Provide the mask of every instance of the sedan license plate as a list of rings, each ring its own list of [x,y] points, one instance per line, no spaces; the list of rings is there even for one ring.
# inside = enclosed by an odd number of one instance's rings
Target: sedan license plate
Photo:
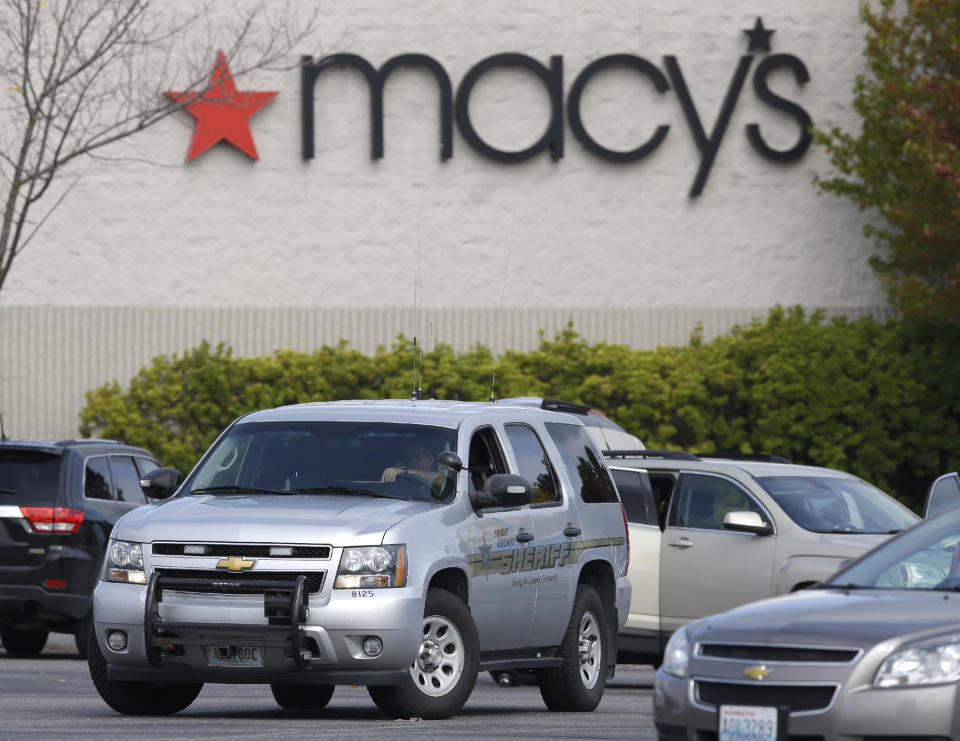
[[[727,705],[721,705],[719,711],[719,719],[718,732],[719,741],[778,741],[778,707]]]
[[[220,666],[237,666],[258,667],[262,666],[262,648],[247,646],[218,646],[209,648],[209,664]]]

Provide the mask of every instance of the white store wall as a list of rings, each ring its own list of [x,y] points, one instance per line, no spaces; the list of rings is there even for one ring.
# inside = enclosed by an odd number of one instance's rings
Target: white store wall
[[[752,85],[752,72],[765,55],[757,52],[701,196],[688,197],[700,156],[674,89],[658,95],[648,80],[624,68],[596,75],[582,98],[583,121],[594,138],[611,149],[632,149],[665,123],[671,130],[658,150],[636,163],[613,164],[585,151],[565,120],[564,158],[554,162],[546,152],[516,165],[496,162],[474,151],[455,128],[452,159],[440,161],[436,83],[423,69],[401,68],[385,86],[384,159],[370,160],[368,88],[359,71],[326,70],[315,84],[315,159],[300,159],[300,70],[264,71],[237,83],[241,90],[277,90],[278,96],[250,119],[259,162],[222,143],[185,165],[194,120],[184,112],[107,151],[112,161],[86,161],[71,169],[78,183],[16,264],[0,295],[0,409],[13,435],[74,435],[83,391],[110,379],[122,382],[156,353],[185,350],[204,337],[236,343],[239,351],[262,352],[285,346],[308,350],[342,336],[365,349],[415,331],[410,318],[420,241],[422,318],[431,313],[436,338],[464,347],[511,325],[511,347],[534,346],[538,330],[558,323],[544,316],[597,317],[585,335],[642,346],[685,341],[696,320],[726,326],[779,303],[878,314],[885,297],[867,262],[872,246],[861,234],[864,216],[845,201],[817,194],[812,178],[830,173],[824,153],[813,146],[800,160],[785,164],[764,159],[749,145],[744,126],[757,122],[768,145],[786,150],[798,139],[797,122],[760,101]],[[811,79],[802,87],[785,71],[769,76],[772,90],[806,110],[819,127],[857,128],[850,102],[855,76],[862,71],[863,33],[855,0],[817,0],[810,2],[558,2],[509,0],[480,3],[352,0],[320,4],[320,31],[298,54],[355,53],[377,67],[402,52],[428,53],[445,67],[455,90],[470,67],[492,54],[517,51],[548,65],[551,55],[563,55],[565,93],[587,63],[613,53],[639,54],[665,73],[664,55],[676,56],[706,131],[709,135],[758,13],[772,34],[772,51],[802,59]],[[500,67],[483,76],[473,91],[469,114],[479,134],[493,146],[516,151],[536,142],[550,118],[544,87],[527,71]],[[285,333],[283,308],[313,317],[308,332]],[[255,343],[238,317],[255,310],[267,313]],[[456,311],[472,311],[473,324],[451,328]],[[82,314],[95,328],[74,331]],[[180,0],[163,7],[187,9],[194,4]],[[36,371],[38,349],[49,359]],[[665,336],[656,322],[677,327]]]

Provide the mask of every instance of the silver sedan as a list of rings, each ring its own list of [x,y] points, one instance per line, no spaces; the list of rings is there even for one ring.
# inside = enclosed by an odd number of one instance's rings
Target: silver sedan
[[[659,739],[718,739],[722,741],[774,741],[778,739],[960,739],[960,508],[949,510],[898,535],[845,568],[821,587],[755,603],[696,621],[673,633],[655,684],[654,713]]]

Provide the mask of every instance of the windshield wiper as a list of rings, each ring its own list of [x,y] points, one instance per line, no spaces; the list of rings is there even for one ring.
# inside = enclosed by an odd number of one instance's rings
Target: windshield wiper
[[[874,587],[863,586],[851,583],[835,584],[826,583],[817,585],[816,589],[837,590],[843,590],[850,591],[862,589],[869,589]]]
[[[259,487],[253,487],[233,485],[219,485],[215,486],[203,487],[191,490],[189,494],[206,494],[229,493],[261,493],[287,495],[292,495],[298,493],[295,491],[268,489]]]
[[[365,495],[383,498],[397,499],[398,498],[372,490],[358,487],[334,486],[326,486],[324,487],[312,487],[295,489],[293,493],[302,494],[321,494],[325,493],[344,494],[354,494]]]

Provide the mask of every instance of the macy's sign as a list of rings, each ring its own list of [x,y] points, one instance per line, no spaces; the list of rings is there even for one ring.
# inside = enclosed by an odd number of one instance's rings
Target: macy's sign
[[[450,78],[441,63],[425,54],[404,54],[391,58],[377,69],[361,56],[341,52],[316,60],[306,55],[301,62],[301,114],[302,158],[307,161],[315,157],[314,84],[321,73],[351,65],[363,74],[370,88],[371,158],[384,157],[383,114],[383,89],[388,76],[400,66],[418,66],[431,72],[439,89],[440,156],[443,161],[453,156],[453,121],[467,143],[480,154],[501,162],[521,162],[548,150],[554,161],[564,157],[563,90],[563,56],[551,56],[549,66],[521,53],[501,53],[481,60],[466,73],[457,90],[455,102]],[[789,70],[800,85],[810,80],[805,64],[792,54],[769,54],[771,30],[764,29],[760,17],[753,28],[744,31],[748,37],[748,52],[739,58],[718,115],[709,134],[705,130],[676,56],[663,56],[666,74],[644,57],[628,54],[607,55],[590,63],[574,79],[566,100],[567,121],[574,136],[590,153],[614,163],[628,163],[642,159],[657,149],[669,133],[669,125],[659,125],[649,139],[628,152],[610,149],[597,142],[585,128],[581,114],[581,96],[593,77],[601,71],[614,66],[626,67],[649,79],[659,93],[674,89],[694,141],[700,153],[700,163],[690,191],[691,198],[701,194],[757,51],[764,55],[753,71],[752,81],[758,100],[796,120],[797,140],[789,149],[774,149],[765,140],[758,123],[747,124],[746,135],[753,148],[766,159],[783,162],[801,158],[811,144],[811,118],[801,106],[770,91],[768,76],[777,69]],[[500,66],[521,67],[536,76],[548,92],[551,113],[545,131],[538,141],[519,152],[498,149],[481,139],[469,117],[469,100],[475,84],[487,71]]]

